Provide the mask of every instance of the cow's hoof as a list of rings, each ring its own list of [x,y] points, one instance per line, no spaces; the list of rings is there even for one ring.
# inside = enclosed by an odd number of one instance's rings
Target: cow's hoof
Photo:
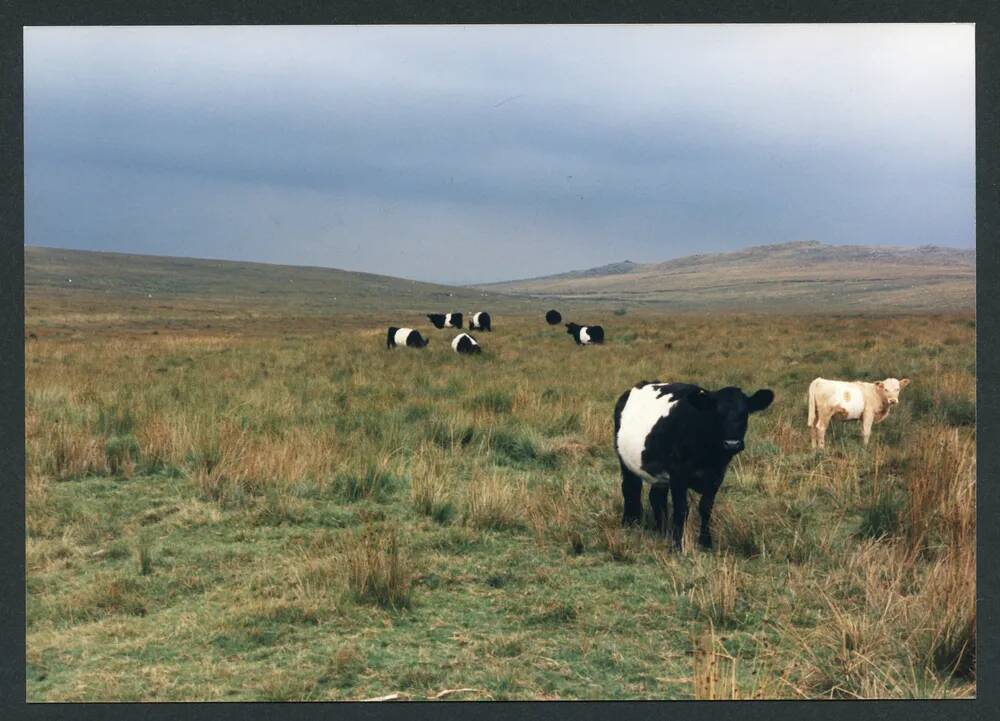
[[[703,549],[710,550],[713,548],[713,541],[711,537],[701,536],[703,537],[699,537],[699,544]]]

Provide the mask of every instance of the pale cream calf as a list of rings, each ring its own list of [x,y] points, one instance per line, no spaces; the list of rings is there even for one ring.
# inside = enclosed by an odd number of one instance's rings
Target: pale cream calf
[[[831,419],[848,420],[861,420],[863,444],[867,446],[873,423],[882,421],[888,416],[891,406],[898,403],[900,390],[909,384],[911,380],[890,378],[875,382],[849,382],[817,378],[809,385],[808,410],[808,420],[813,448],[825,448],[825,432]]]

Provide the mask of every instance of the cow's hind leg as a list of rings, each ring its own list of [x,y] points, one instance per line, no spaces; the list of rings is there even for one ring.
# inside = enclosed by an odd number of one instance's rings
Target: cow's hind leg
[[[642,511],[642,480],[620,461],[622,476],[622,490],[624,506],[622,525],[636,525],[641,521]]]
[[[655,485],[650,488],[649,495],[650,505],[652,510],[655,528],[658,533],[663,534],[666,530],[666,522],[667,500],[669,490],[667,486],[663,485]]]

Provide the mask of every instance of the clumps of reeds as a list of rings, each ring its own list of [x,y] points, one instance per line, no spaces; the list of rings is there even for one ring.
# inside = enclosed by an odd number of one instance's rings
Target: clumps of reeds
[[[396,531],[373,525],[354,535],[344,553],[344,560],[346,568],[347,588],[352,599],[359,603],[366,603],[393,610],[408,609],[411,605],[411,573],[401,553]]]
[[[477,477],[469,482],[463,499],[462,514],[463,523],[476,529],[487,530],[521,529],[526,525],[525,512],[528,500],[525,484],[523,480],[516,480],[502,474],[494,473]]]

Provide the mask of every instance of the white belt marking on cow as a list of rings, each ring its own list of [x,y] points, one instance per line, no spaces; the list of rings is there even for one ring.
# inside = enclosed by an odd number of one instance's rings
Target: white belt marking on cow
[[[642,468],[642,454],[647,438],[653,427],[661,418],[667,417],[679,400],[673,400],[672,394],[666,394],[661,397],[657,397],[663,384],[649,384],[643,387],[632,389],[621,414],[619,431],[616,439],[618,452],[626,467],[649,484],[662,484],[670,479],[653,477]]]
[[[472,337],[465,333],[461,333],[453,339],[452,344],[453,349],[457,352],[458,350],[458,346],[462,338],[466,338],[467,337],[472,344],[473,348],[479,344]]]
[[[394,335],[394,341],[396,345],[405,346],[407,337],[413,330],[409,328],[399,328]]]
[[[585,344],[590,342],[590,336],[587,332],[587,327],[582,327],[579,332],[580,341]]]

